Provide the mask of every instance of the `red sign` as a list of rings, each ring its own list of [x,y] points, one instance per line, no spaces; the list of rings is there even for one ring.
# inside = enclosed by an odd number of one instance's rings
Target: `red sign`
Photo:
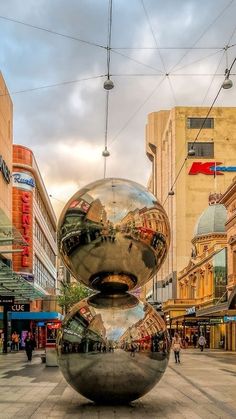
[[[23,237],[25,241],[29,244],[30,242],[30,238],[31,220],[31,216],[30,211],[31,213],[30,202],[30,193],[28,192],[23,192],[22,195],[22,219]],[[29,267],[30,265],[30,250],[29,246],[25,246],[23,247],[22,258],[22,266],[25,267]]]
[[[189,171],[189,174],[192,175],[202,174],[209,175],[221,175],[224,173],[220,173],[219,169],[218,167],[216,171],[216,166],[220,165],[222,163],[220,162],[204,162],[206,163],[200,162],[194,162],[191,167]]]
[[[47,325],[48,329],[59,329],[61,326],[61,322],[59,323],[50,323],[52,324],[48,323]]]

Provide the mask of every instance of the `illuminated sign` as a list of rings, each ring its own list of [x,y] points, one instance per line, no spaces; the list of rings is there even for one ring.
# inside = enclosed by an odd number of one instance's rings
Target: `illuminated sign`
[[[196,307],[194,306],[186,309],[186,314],[195,314],[196,312]]]
[[[22,219],[23,237],[25,241],[29,244],[30,242],[30,236],[31,218],[30,209],[31,211],[30,204],[30,193],[28,192],[23,192],[22,195]],[[25,246],[23,247],[22,258],[21,263],[23,267],[29,267],[29,264],[30,250],[29,246]]]
[[[10,309],[10,311],[15,312],[29,312],[30,310],[30,304],[13,304]]]
[[[22,172],[13,172],[12,175],[13,182],[13,186],[21,189],[32,190],[35,186],[35,182],[33,178],[33,177],[26,173]]]
[[[6,182],[9,183],[10,183],[10,171],[6,164],[6,163],[3,159],[2,155],[0,155],[0,172],[2,172],[3,177]]]
[[[236,316],[224,316],[224,322],[236,322]]]
[[[218,166],[223,163],[219,162],[193,162],[193,163],[189,171],[189,174],[192,175],[202,174],[209,175],[221,175],[224,174],[220,172],[236,172],[236,166]]]

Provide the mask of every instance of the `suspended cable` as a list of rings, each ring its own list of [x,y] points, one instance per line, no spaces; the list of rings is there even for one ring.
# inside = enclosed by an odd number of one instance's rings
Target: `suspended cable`
[[[163,71],[159,69],[144,63],[131,57],[130,57],[123,53],[117,51],[112,48],[111,49],[112,52],[125,58],[136,63],[145,67],[153,70],[158,73],[163,74]]]
[[[204,119],[203,120],[198,132],[193,142],[192,143],[192,148],[196,142],[197,141],[200,134],[211,111],[223,87],[223,83],[221,83],[221,85]],[[188,158],[188,154],[187,154],[176,176],[168,194],[166,198],[163,203],[163,207],[164,206],[167,200],[169,195],[174,195],[174,193],[173,189],[179,177]],[[230,67],[227,72],[226,77],[229,77],[231,70],[233,66],[236,61],[236,58],[235,58],[232,63]]]
[[[223,52],[222,56],[221,56],[215,72],[214,75],[213,75],[209,85],[202,101],[201,105],[202,107],[207,97],[212,85],[215,78],[217,74],[217,72],[221,64],[225,54],[225,52]]]
[[[113,82],[110,79],[110,60],[111,44],[112,22],[112,0],[109,0],[108,19],[108,30],[107,45],[106,50],[107,48],[107,79],[104,83],[104,88],[106,91],[105,117],[105,133],[104,150],[102,154],[104,158],[104,180],[106,176],[107,160],[108,159],[106,158],[110,156],[110,154],[107,148],[108,136],[108,131],[109,109],[109,90],[111,90],[114,86]]]
[[[231,5],[234,1],[235,0],[230,0],[230,1],[222,10],[213,20],[201,34],[194,43],[192,47],[187,51],[177,63],[170,71],[171,72],[176,68],[188,54],[193,48],[203,37],[207,32],[216,22],[225,12]]]
[[[93,76],[86,78],[68,81],[61,82],[57,83],[44,85],[32,88],[24,89],[16,91],[12,91],[11,94],[12,95],[24,93],[46,89],[54,87],[62,86],[71,84],[78,83],[85,81],[101,78],[105,77],[105,75],[99,75],[97,76]],[[8,96],[7,92],[6,94],[0,94],[0,96]]]
[[[139,106],[131,116],[126,122],[123,126],[113,138],[110,142],[110,146],[115,142],[120,134],[126,129],[129,124],[137,114],[140,110],[148,101],[154,94],[161,85],[165,79],[166,77],[165,75],[160,82],[159,80],[159,82],[152,91]]]
[[[106,49],[106,47],[102,45],[89,41],[84,40],[80,38],[65,34],[45,28],[34,25],[21,21],[11,18],[0,15],[0,19],[8,21],[34,29],[41,31],[42,31],[58,36],[66,38],[86,44],[91,46],[95,46],[104,49]]]

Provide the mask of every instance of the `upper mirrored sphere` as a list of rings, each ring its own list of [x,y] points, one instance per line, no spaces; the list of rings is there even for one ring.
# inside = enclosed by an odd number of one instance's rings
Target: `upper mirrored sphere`
[[[155,274],[162,264],[167,254],[170,240],[170,231],[168,218],[162,206],[152,194],[144,187],[132,181],[114,178],[99,180],[86,186],[80,190],[69,200],[60,217],[58,231],[58,241],[59,251],[64,262],[74,277],[81,281],[88,287],[105,292],[123,292],[144,285]]]

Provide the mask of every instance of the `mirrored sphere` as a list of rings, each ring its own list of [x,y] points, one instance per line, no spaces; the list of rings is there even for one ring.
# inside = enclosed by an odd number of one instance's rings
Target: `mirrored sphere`
[[[170,240],[170,230],[167,216],[162,206],[152,194],[144,187],[134,182],[122,179],[110,178],[112,179],[103,179],[90,184],[77,192],[69,201],[65,207],[60,218],[58,229],[58,241],[59,251],[64,262],[74,277],[81,281],[87,286],[96,290],[106,292],[110,290],[124,292],[143,285],[157,272],[166,257]]]
[[[110,295],[97,294],[76,304],[64,320],[63,326],[58,335],[57,348],[59,365],[64,376],[69,384],[77,391],[89,399],[99,403],[109,404],[120,403],[127,403],[140,397],[146,393],[159,381],[167,366],[169,357],[170,344],[166,326],[163,320],[150,304],[140,302],[134,295],[126,294]]]

